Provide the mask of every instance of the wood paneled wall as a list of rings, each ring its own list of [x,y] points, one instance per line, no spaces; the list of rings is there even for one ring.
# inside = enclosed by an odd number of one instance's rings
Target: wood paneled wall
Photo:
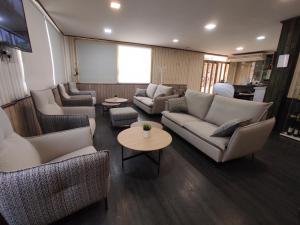
[[[155,83],[180,84],[185,84],[188,88],[196,90],[200,90],[200,87],[203,69],[204,55],[203,53],[182,50],[170,49],[166,48],[154,47],[152,50],[152,82]]]
[[[31,97],[28,97],[23,99],[9,105],[3,107],[8,116],[11,121],[13,127],[16,132],[17,133],[24,137],[36,136],[42,134],[42,132],[38,122],[37,119],[32,99]]]

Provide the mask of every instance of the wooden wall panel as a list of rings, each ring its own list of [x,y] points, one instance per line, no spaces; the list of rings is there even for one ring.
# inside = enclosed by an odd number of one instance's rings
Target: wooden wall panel
[[[7,106],[3,107],[5,112],[6,112],[11,121],[13,127],[16,132],[22,136],[27,137],[34,136],[42,134],[42,132],[38,122],[31,97],[27,97],[12,104]]]

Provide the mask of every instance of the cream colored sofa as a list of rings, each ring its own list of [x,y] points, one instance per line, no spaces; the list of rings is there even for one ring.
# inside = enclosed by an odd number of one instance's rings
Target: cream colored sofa
[[[182,137],[201,151],[217,162],[224,162],[251,154],[260,150],[267,140],[272,130],[275,123],[275,118],[265,120],[268,110],[272,103],[265,103],[242,100],[215,95],[206,94],[194,91],[188,90],[185,96],[188,113],[178,113],[166,111],[162,112],[162,123],[167,127]],[[213,132],[221,125],[233,119],[240,119],[251,120],[249,125],[237,128],[231,137],[212,137]]]
[[[178,96],[177,94],[173,94],[173,88],[168,86],[154,84],[150,83],[147,88],[148,89],[138,89],[144,93],[139,95],[138,96],[137,92],[133,99],[133,103],[144,111],[149,114],[160,114],[165,108],[165,103],[168,99],[173,98],[177,98]]]

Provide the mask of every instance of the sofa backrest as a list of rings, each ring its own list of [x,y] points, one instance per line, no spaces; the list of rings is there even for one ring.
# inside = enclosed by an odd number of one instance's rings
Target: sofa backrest
[[[214,98],[214,95],[200,92],[191,90],[188,89],[185,94],[185,98],[187,103],[188,113],[199,118],[200,119],[204,119],[209,109]]]
[[[159,96],[168,96],[173,94],[173,88],[168,86],[162,85],[158,85],[154,95],[153,98],[155,98]]]
[[[40,112],[46,115],[62,115],[64,114],[62,108],[57,104],[55,100],[54,95],[51,89],[45,89],[47,90],[35,91],[31,91],[31,95],[33,99],[35,106],[39,112]]]
[[[156,91],[158,85],[156,84],[154,84],[150,83],[147,88],[146,90],[146,94],[149,98],[153,98]]]
[[[58,84],[58,86],[59,92],[62,97],[62,98],[66,99],[70,99],[70,96],[67,92],[65,88],[64,84]]]
[[[41,164],[41,160],[39,154],[30,142],[20,136],[13,131],[11,124],[7,116],[4,111],[0,107],[0,171],[4,172],[13,171],[17,170],[32,167]]]
[[[273,103],[267,103],[250,101],[231,98],[216,95],[206,116],[204,120],[211,123],[215,124],[219,126],[231,120],[236,119],[250,120],[252,122],[256,122],[262,119],[262,118],[272,104]]]

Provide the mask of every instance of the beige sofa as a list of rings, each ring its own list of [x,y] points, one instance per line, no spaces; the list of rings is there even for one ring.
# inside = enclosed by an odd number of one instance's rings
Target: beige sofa
[[[275,118],[265,120],[268,110],[272,103],[265,103],[242,100],[215,95],[206,94],[194,91],[188,90],[185,95],[185,99],[187,107],[187,113],[181,113],[166,111],[162,112],[162,123],[167,127],[182,137],[201,151],[217,162],[224,162],[251,154],[260,150],[265,143],[272,130],[275,123]],[[233,119],[250,119],[250,125],[237,128],[231,137],[212,137],[213,132],[221,125]]]
[[[138,89],[133,99],[133,103],[144,111],[149,114],[158,114],[162,112],[165,108],[165,103],[168,99],[173,98],[177,98],[178,96],[177,94],[173,94],[173,88],[168,86],[154,84],[150,83],[147,88],[148,89]]]

